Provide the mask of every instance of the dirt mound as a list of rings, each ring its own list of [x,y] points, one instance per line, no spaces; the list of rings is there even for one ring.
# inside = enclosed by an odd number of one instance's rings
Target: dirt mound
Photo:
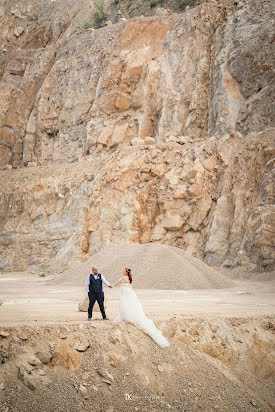
[[[260,411],[271,412],[274,408],[274,384],[270,381],[262,382],[247,374],[229,367],[219,361],[185,344],[171,333],[171,326],[164,323],[158,324],[172,345],[161,351],[149,337],[131,324],[91,323],[49,325],[42,327],[7,328],[1,331],[0,340],[6,355],[5,362],[1,365],[0,384],[0,411],[35,412],[54,411],[59,412],[92,411],[112,412],[133,411],[212,411],[249,412]]]
[[[90,272],[93,265],[97,266],[100,272],[105,275],[110,283],[115,282],[122,274],[125,267],[131,267],[133,275],[134,285],[136,288],[149,289],[153,288],[160,289],[201,289],[224,288],[233,286],[233,281],[228,279],[202,262],[198,259],[178,248],[165,245],[147,243],[149,244],[143,244],[119,246],[110,246],[106,247],[83,263],[75,266],[57,277],[53,282],[65,284],[79,285]]]

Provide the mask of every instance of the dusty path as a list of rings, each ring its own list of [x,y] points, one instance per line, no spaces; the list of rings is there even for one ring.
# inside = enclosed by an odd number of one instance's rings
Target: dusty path
[[[137,289],[136,291],[141,301],[146,314],[155,320],[166,319],[179,315],[220,316],[238,316],[245,317],[269,315],[275,315],[275,282],[237,281],[234,287],[229,289],[195,290],[161,290]],[[50,322],[61,322],[82,321],[86,319],[86,313],[78,311],[78,303],[87,295],[82,285],[78,287],[67,285],[50,285],[52,278],[40,278],[35,274],[15,273],[1,274],[0,279],[0,300],[4,302],[0,307],[0,324],[5,326],[25,323]],[[105,288],[106,303],[108,316],[111,320],[116,316],[118,309],[119,289],[115,288],[111,290]],[[96,312],[94,317],[100,319],[100,314]]]

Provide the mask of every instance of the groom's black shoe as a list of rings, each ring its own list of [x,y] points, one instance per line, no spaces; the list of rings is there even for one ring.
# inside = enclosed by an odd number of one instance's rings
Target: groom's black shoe
[[[110,319],[106,317],[104,318],[102,319],[104,320],[108,320]]]

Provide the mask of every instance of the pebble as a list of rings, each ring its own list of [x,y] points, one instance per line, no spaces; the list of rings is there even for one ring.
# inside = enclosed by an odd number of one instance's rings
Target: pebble
[[[163,372],[164,370],[163,366],[159,365],[158,364],[158,368],[157,366],[159,372]]]
[[[41,362],[45,364],[49,362],[52,358],[52,355],[46,351],[42,351],[44,352],[37,352],[36,354],[38,358],[39,358]]]
[[[38,359],[34,357],[30,359],[29,358],[28,363],[33,366],[37,366],[42,363],[41,362],[39,359]]]
[[[253,399],[251,399],[250,402],[254,407],[257,407],[257,404],[255,400]]]
[[[79,391],[86,399],[88,396],[87,388],[85,386],[81,385],[79,387]]]
[[[28,336],[25,334],[19,336],[20,339],[25,341],[26,340],[28,339]]]
[[[34,368],[34,366],[30,365],[25,365],[24,369],[25,369],[28,374],[31,374]]]
[[[110,385],[113,383],[109,380],[107,379],[103,379],[101,380],[109,385]]]
[[[84,381],[88,381],[89,379],[89,374],[86,372],[84,372],[82,376],[82,380]]]
[[[20,37],[24,32],[24,28],[21,26],[19,26],[14,29],[14,34],[16,37]]]
[[[1,331],[0,334],[1,337],[6,338],[10,336],[10,333],[9,333],[5,331]]]
[[[100,369],[97,370],[98,374],[100,375],[105,379],[113,381],[114,379],[112,375],[105,369],[100,368]]]
[[[25,370],[23,366],[19,366],[18,368],[19,370],[18,372],[21,378],[22,377],[24,376],[24,370]]]

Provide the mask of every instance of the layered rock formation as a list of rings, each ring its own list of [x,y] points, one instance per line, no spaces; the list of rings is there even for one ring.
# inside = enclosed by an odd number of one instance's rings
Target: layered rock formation
[[[83,1],[71,0],[64,13],[63,2],[46,2],[41,4],[33,0],[29,2],[6,1],[1,8],[2,24],[2,69],[0,118],[1,122],[1,164],[6,170],[1,172],[0,229],[1,269],[24,269],[32,265],[46,268],[51,264],[60,269],[88,256],[106,244],[161,242],[181,247],[203,258],[210,264],[245,265],[251,268],[271,268],[274,261],[274,174],[274,105],[272,101],[272,49],[273,45],[271,4],[266,1],[211,1],[179,14],[169,14],[165,17],[140,18],[108,26],[98,30],[82,29],[92,6]]]

